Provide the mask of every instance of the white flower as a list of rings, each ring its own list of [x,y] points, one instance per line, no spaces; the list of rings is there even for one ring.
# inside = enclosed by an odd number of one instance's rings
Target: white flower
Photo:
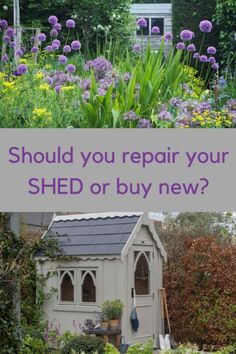
[[[4,5],[3,8],[4,11],[7,11],[8,10],[8,6],[6,5]]]

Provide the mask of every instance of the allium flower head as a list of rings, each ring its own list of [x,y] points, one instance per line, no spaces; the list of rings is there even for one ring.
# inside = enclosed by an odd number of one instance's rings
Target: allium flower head
[[[58,62],[61,64],[66,64],[67,62],[67,57],[64,55],[60,55],[58,59]]]
[[[53,50],[52,46],[50,45],[49,45],[45,47],[45,50],[48,52],[52,52]]]
[[[14,35],[14,29],[9,27],[6,31],[6,35],[10,37],[13,37]]]
[[[3,42],[7,43],[8,45],[11,41],[11,38],[9,36],[5,35],[3,38]]]
[[[127,112],[124,114],[123,115],[124,120],[129,121],[133,121],[138,119],[138,116],[134,113],[136,112],[130,111],[128,112]]]
[[[58,18],[55,16],[51,16],[48,18],[48,22],[52,25],[54,25],[58,22]]]
[[[177,42],[176,48],[179,50],[184,50],[185,48],[185,44],[183,42],[179,42],[178,44]]]
[[[22,75],[26,73],[28,71],[28,67],[24,64],[20,64],[19,66],[18,64],[17,70],[16,70],[18,75]]]
[[[194,53],[193,58],[195,59],[199,59],[200,58],[200,54],[198,53]]]
[[[152,128],[152,122],[151,124],[150,120],[146,119],[141,119],[138,121],[137,128]]]
[[[147,22],[145,18],[141,18],[137,20],[137,24],[140,28],[144,28],[147,27]]]
[[[72,42],[71,45],[72,50],[76,51],[81,49],[81,45],[80,41],[76,40]]]
[[[23,52],[21,49],[19,49],[16,51],[16,55],[19,57],[22,57],[24,53]]]
[[[30,41],[32,43],[34,43],[35,39],[35,36],[31,36]]]
[[[50,46],[52,49],[52,51],[56,51],[59,50],[60,46],[58,44],[54,43]]]
[[[58,39],[55,39],[52,41],[52,45],[55,44],[60,47],[61,43]]]
[[[71,19],[68,19],[66,22],[66,26],[69,30],[70,29],[75,27],[75,21]]]
[[[206,33],[210,33],[213,27],[212,23],[211,22],[207,20],[204,20],[200,22],[199,27],[201,31],[201,32]]]
[[[208,62],[211,64],[217,63],[216,62],[216,61],[215,57],[212,56],[208,58]]]
[[[55,90],[58,94],[61,90],[61,85],[56,85],[55,88]]]
[[[16,43],[13,41],[12,40],[9,44],[10,48],[15,48],[16,47]]]
[[[155,27],[152,27],[151,33],[154,34],[159,34],[160,32],[160,28],[157,26],[153,26]]]
[[[82,96],[82,97],[84,101],[88,101],[90,98],[90,92],[89,91],[85,91],[83,95]]]
[[[70,65],[67,65],[66,70],[68,73],[74,73],[76,71],[76,67],[72,64],[68,64]]]
[[[165,42],[172,41],[173,37],[173,36],[171,32],[167,32],[164,36],[164,40]]]
[[[71,52],[71,48],[70,45],[65,45],[63,48],[63,53],[70,53]]]
[[[38,38],[38,40],[42,42],[46,41],[46,35],[44,33],[40,33],[37,38]]]
[[[212,65],[212,69],[215,70],[219,70],[219,64],[218,63],[215,63]]]
[[[194,44],[189,44],[187,47],[187,51],[191,52],[195,52],[196,50],[196,48]]]
[[[1,59],[2,62],[4,63],[8,62],[9,58],[7,54],[4,54]]]
[[[58,31],[57,30],[53,28],[50,32],[50,36],[53,37],[57,37],[58,35]]]
[[[9,27],[8,26],[8,23],[5,19],[1,19],[3,20],[0,20],[0,27],[5,28]]]
[[[134,52],[139,53],[141,52],[142,48],[140,44],[134,44],[133,49]]]
[[[199,59],[201,62],[207,62],[208,60],[207,56],[205,55],[201,55]]]
[[[36,47],[32,47],[31,50],[32,53],[38,53],[39,49]]]
[[[183,42],[184,41],[190,41],[192,40],[194,35],[192,31],[188,30],[183,30],[180,34],[180,36]]]
[[[62,26],[60,23],[55,23],[57,24],[53,25],[53,29],[59,32],[60,30],[61,32]]]
[[[217,51],[215,47],[211,46],[207,48],[207,53],[211,55],[215,55]]]

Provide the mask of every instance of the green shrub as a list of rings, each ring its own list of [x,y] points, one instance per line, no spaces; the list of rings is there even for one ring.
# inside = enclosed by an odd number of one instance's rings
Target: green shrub
[[[139,343],[137,343],[132,345],[128,348],[127,353],[128,354],[152,354],[153,352],[153,342],[154,341],[150,340],[143,344]]]
[[[84,352],[87,354],[92,354],[96,351],[99,354],[104,354],[104,344],[102,340],[100,338],[94,337],[87,335],[80,335],[74,338],[73,338],[66,344],[62,350],[62,354],[71,354],[72,349],[73,350],[77,353]]]
[[[45,341],[39,338],[34,338],[27,334],[23,340],[22,346],[20,350],[20,354],[47,354],[49,349],[48,346],[45,342]]]

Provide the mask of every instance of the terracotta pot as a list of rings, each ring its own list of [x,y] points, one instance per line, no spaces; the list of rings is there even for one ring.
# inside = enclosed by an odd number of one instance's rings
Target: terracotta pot
[[[111,330],[115,330],[119,328],[119,319],[114,319],[116,320],[110,320],[109,322],[109,326]]]
[[[108,330],[109,324],[109,322],[107,321],[101,321],[100,326],[101,329],[104,330]]]

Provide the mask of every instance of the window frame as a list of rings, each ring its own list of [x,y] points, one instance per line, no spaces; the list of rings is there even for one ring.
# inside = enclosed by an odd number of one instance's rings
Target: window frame
[[[58,303],[64,305],[74,305],[76,302],[76,298],[77,294],[76,289],[76,274],[75,269],[71,268],[67,268],[63,269],[59,269],[58,272],[58,290],[59,294],[58,299]],[[74,300],[72,301],[65,301],[61,300],[61,286],[63,279],[66,273],[67,274],[71,277],[70,273],[73,272],[74,274],[74,275],[73,279],[72,284],[74,288]],[[60,274],[63,273],[63,275]]]
[[[137,17],[136,15],[137,20],[142,17],[146,19],[148,19],[148,36],[147,34],[143,34],[143,37],[146,38],[150,37],[151,38],[155,37],[155,36],[160,38],[160,37],[164,35],[165,31],[165,17],[157,17],[157,15],[146,15],[148,16],[144,15],[146,14],[142,15],[141,14]],[[163,21],[163,33],[162,31],[159,32],[161,33],[156,35],[151,33],[152,27],[152,19],[164,20]],[[141,31],[138,28],[136,31],[136,35],[139,39],[142,35],[142,34],[137,32]],[[161,30],[161,28],[159,29]]]
[[[144,294],[138,294],[136,291],[136,296],[139,297],[139,296],[141,297],[150,296],[151,294],[151,262],[150,264],[151,256],[151,252],[149,251],[134,251],[134,271],[133,275],[134,283],[134,289],[136,284],[136,279],[135,275],[137,267],[137,265],[139,261],[142,256],[145,258],[147,266],[148,272],[148,293]],[[136,288],[135,290],[137,291]]]
[[[80,282],[80,294],[79,298],[81,306],[97,305],[97,274],[96,270],[92,269],[86,269],[88,270],[82,269],[81,268],[81,273],[80,272],[81,277]],[[83,293],[82,288],[83,286],[83,282],[87,274],[91,274],[90,275],[92,278],[95,288],[95,302],[87,302],[83,301]],[[95,272],[95,275],[92,273]],[[82,274],[83,273],[84,271],[84,274]]]

